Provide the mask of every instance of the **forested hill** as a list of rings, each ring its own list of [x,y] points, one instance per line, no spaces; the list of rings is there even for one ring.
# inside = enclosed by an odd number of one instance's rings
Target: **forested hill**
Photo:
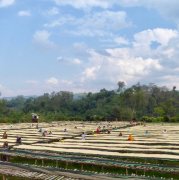
[[[174,86],[172,90],[169,90],[165,87],[159,87],[153,84],[148,85],[144,85],[136,84],[129,88],[125,88],[124,83],[119,81],[117,90],[110,90],[102,89],[97,93],[92,93],[90,92],[81,96],[75,97],[72,92],[61,91],[59,92],[54,92],[50,94],[46,93],[43,96],[26,98],[22,96],[19,96],[10,100],[0,99],[0,122],[31,122],[31,113],[36,112],[40,117],[40,121],[67,120],[130,120],[133,118],[150,122],[179,122],[179,93]]]

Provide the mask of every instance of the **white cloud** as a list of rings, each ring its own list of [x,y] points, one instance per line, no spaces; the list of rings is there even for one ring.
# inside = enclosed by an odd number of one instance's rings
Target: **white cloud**
[[[40,31],[36,31],[33,37],[34,42],[40,45],[41,46],[48,48],[53,48],[55,47],[55,43],[50,40],[50,38],[51,34],[46,30],[42,30]]]
[[[57,92],[62,91],[64,90],[69,91],[73,88],[71,87],[75,87],[72,81],[70,80],[62,79],[58,79],[54,77],[51,77],[43,81],[29,80],[25,81],[24,87],[19,88],[11,90],[4,86],[0,84],[0,92],[2,93],[2,97],[11,97],[19,95],[29,96],[36,95],[41,95],[45,93],[50,93],[54,91]]]
[[[104,12],[99,12],[91,14],[85,17],[81,24],[85,29],[90,28],[90,30],[96,29],[101,30],[103,29],[108,30],[118,31],[119,29],[124,28],[129,26],[129,23],[127,23],[127,16],[126,12],[122,11],[102,11]]]
[[[54,2],[58,5],[69,5],[75,8],[85,8],[98,7],[106,9],[107,8],[111,7],[116,0],[109,0],[111,1],[107,0],[74,0],[76,1],[72,0],[54,0]]]
[[[50,85],[54,85],[57,86],[58,84],[58,87],[65,85],[71,85],[72,83],[72,81],[63,79],[58,79],[54,77],[52,77],[46,80],[46,84]]]
[[[46,80],[46,82],[47,84],[52,85],[58,85],[59,81],[57,78],[53,77],[52,77]]]
[[[88,62],[85,67],[81,75],[81,83],[88,88],[95,88],[99,90],[100,88],[107,87],[112,89],[116,87],[116,83],[120,80],[127,82],[128,86],[137,83],[137,82],[148,83],[152,82],[161,85],[166,85],[171,88],[174,85],[179,86],[177,82],[178,82],[179,60],[178,62],[179,52],[179,31],[172,29],[168,29],[156,28],[142,31],[135,34],[133,40],[129,42],[129,46],[126,46],[122,48],[110,48],[106,49],[106,53],[90,50],[89,53]],[[154,48],[151,47],[153,42],[157,42],[158,46]],[[119,40],[123,40],[122,36]]]
[[[42,84],[42,86],[38,88],[42,89],[42,92],[45,92],[43,91],[50,93],[54,91],[56,92],[63,91],[72,91],[73,83],[71,80],[62,79],[58,79],[54,77],[52,77],[48,79],[45,82],[45,84]]]
[[[133,46],[133,53],[137,55],[139,55],[145,58],[150,57],[160,59],[165,57],[166,59],[166,55],[171,58],[174,52],[173,48],[169,46],[173,40],[174,40],[178,37],[179,33],[175,30],[170,29],[158,28],[154,28],[156,29],[151,29],[145,30],[135,34],[134,37],[134,41],[132,42]],[[155,47],[152,46],[156,44],[156,47],[154,46]],[[141,50],[142,48],[142,52]]]
[[[57,7],[53,7],[47,11],[46,12],[47,15],[52,16],[59,14],[59,9]]]
[[[178,9],[179,5],[179,1],[177,0],[145,0],[120,0],[119,2],[118,0],[118,4],[127,7],[131,7],[140,6],[151,9],[151,8],[156,10],[157,11],[164,17],[167,19],[171,20],[176,23],[179,24],[179,13]]]
[[[172,86],[176,86],[177,89],[179,89],[179,76],[173,75],[163,75],[165,76],[161,77],[160,82],[157,84],[169,87],[171,89],[174,87]]]
[[[177,0],[134,0],[74,0],[54,0],[54,2],[58,5],[69,5],[75,8],[82,9],[88,9],[96,7],[99,7],[104,9],[108,9],[115,6],[134,7],[143,7],[151,9],[154,9],[159,12],[162,16],[179,24],[179,13],[178,9],[179,5],[179,1]]]
[[[60,84],[64,86],[65,85],[72,85],[74,83],[72,81],[66,80],[62,80],[61,79]]]
[[[75,23],[79,20],[74,18],[76,17],[74,17],[69,15],[64,16],[66,15],[62,16],[59,18],[52,21],[48,23],[44,24],[44,27],[49,28],[53,28],[60,27],[66,24],[77,24]]]
[[[31,12],[27,10],[23,10],[18,12],[18,16],[31,16]]]
[[[86,43],[82,42],[77,42],[73,44],[73,48],[74,47],[76,51],[83,51],[83,52],[88,48]]]
[[[169,48],[171,47],[167,48],[163,51],[161,53],[164,57],[171,58],[172,58],[175,53],[175,49],[173,47]]]
[[[76,58],[72,61],[73,64],[77,64],[77,65],[82,63],[80,59]]]
[[[163,46],[164,46],[168,45],[169,41],[173,38],[177,37],[178,33],[176,30],[169,29],[157,28],[155,29],[151,29],[145,30],[141,32],[135,34],[134,37],[135,41],[135,45],[140,44],[144,46],[150,46],[152,41],[155,41],[159,43]]]
[[[63,57],[59,56],[57,58],[57,62],[59,62],[60,63],[65,61],[65,59]]]
[[[173,69],[174,71],[178,73],[179,71],[179,67],[177,67]]]
[[[151,1],[147,0],[146,1],[140,0],[120,0],[119,2],[118,0],[118,4],[119,4],[126,7],[141,6],[145,4],[147,5],[149,3],[151,3],[149,2],[154,0],[149,0]]]
[[[89,49],[84,43],[77,43],[73,44],[73,47],[80,50],[84,50],[89,53],[86,53],[85,60],[81,66],[79,66],[81,71],[69,80],[58,79],[54,77],[52,77],[45,81],[44,85],[40,88],[46,92],[58,91],[63,90],[78,91],[97,91],[102,88],[115,89],[119,80],[124,81],[130,86],[138,82],[142,83],[147,84],[151,82],[155,83],[159,85],[167,85],[169,88],[175,85],[179,87],[178,73],[179,65],[178,59],[179,55],[179,35],[178,31],[170,29],[155,28],[142,31],[135,34],[133,38],[129,43],[123,36],[119,37],[119,42],[127,45],[123,48],[109,48],[105,50],[105,53],[101,51],[97,51]],[[60,56],[56,59],[61,62],[71,66],[75,64],[81,64],[81,58],[65,58]],[[154,40],[160,44],[156,49],[151,48],[151,44]]]
[[[129,42],[126,38],[122,37],[118,37],[114,39],[114,43],[115,42],[120,45],[129,45]]]
[[[106,11],[98,12],[91,12],[86,14],[80,18],[75,17],[68,15],[64,15],[61,17],[49,23],[44,24],[44,27],[50,28],[61,27],[63,24],[63,28],[67,31],[64,31],[74,35],[85,36],[103,36],[108,35],[108,36],[112,35],[114,32],[118,32],[121,29],[131,26],[131,22],[128,21],[126,12],[122,11],[114,11],[104,10]]]
[[[15,0],[0,0],[0,8],[9,6],[14,4],[15,2]]]
[[[93,81],[95,80],[99,82],[107,81],[112,83],[116,83],[120,79],[130,84],[140,80],[141,79],[145,78],[145,76],[155,71],[159,71],[163,68],[162,67],[157,59],[149,59],[151,58],[146,59],[139,57],[132,56],[130,52],[130,49],[125,49],[121,48],[117,49],[108,49],[107,51],[109,55],[107,56],[97,53],[92,53],[90,59],[91,63],[89,68],[88,66],[84,71],[82,75],[82,80],[83,82],[88,81],[91,79]]]
[[[59,20],[55,20],[49,23],[44,24],[44,27],[49,28],[53,28],[58,27],[63,25],[63,22],[60,22]]]
[[[65,63],[70,65],[71,64],[78,65],[82,64],[82,61],[78,58],[70,59],[59,56],[58,58],[57,56],[57,62],[60,63]]]
[[[165,18],[175,20],[173,21],[178,22],[179,18],[179,13],[178,9],[179,5],[179,1],[177,0],[169,0],[171,1],[165,0],[152,0],[150,1],[149,1],[145,3],[144,4],[144,1],[142,5],[149,8],[155,8],[159,13],[165,17]]]
[[[83,73],[84,76],[82,80],[84,81],[86,79],[95,79],[96,77],[96,75],[100,68],[100,66],[93,66],[95,67],[90,67],[86,68],[84,72]]]

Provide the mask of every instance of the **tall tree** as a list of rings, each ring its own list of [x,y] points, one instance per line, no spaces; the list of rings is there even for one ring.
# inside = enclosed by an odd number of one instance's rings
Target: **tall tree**
[[[118,84],[118,89],[117,90],[118,92],[122,92],[124,90],[125,86],[125,82],[121,81],[118,81],[117,86]]]

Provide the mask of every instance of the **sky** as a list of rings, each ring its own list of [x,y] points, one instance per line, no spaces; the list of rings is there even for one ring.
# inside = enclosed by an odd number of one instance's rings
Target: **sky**
[[[21,95],[28,96],[61,91],[68,91],[76,93],[91,92],[96,92],[103,88],[108,90],[117,89],[117,81],[124,81],[127,87],[137,83],[146,84],[153,83],[159,86],[167,86],[170,90],[174,86],[179,89],[179,0],[0,0],[0,87],[1,97],[8,97]]]

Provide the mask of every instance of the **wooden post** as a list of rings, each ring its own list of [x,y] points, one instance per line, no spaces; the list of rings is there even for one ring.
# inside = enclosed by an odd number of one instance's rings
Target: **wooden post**
[[[81,164],[81,171],[83,171],[83,164]]]
[[[37,159],[35,159],[35,166],[37,163]]]
[[[68,162],[66,160],[66,164],[65,169],[69,168],[68,167]]]
[[[42,166],[44,166],[44,160],[42,158]]]
[[[58,160],[56,160],[56,168],[58,168]]]
[[[104,166],[101,166],[101,172],[104,172]]]
[[[3,180],[6,180],[6,178],[4,174],[3,176]]]
[[[128,175],[128,169],[126,167],[126,175]]]

